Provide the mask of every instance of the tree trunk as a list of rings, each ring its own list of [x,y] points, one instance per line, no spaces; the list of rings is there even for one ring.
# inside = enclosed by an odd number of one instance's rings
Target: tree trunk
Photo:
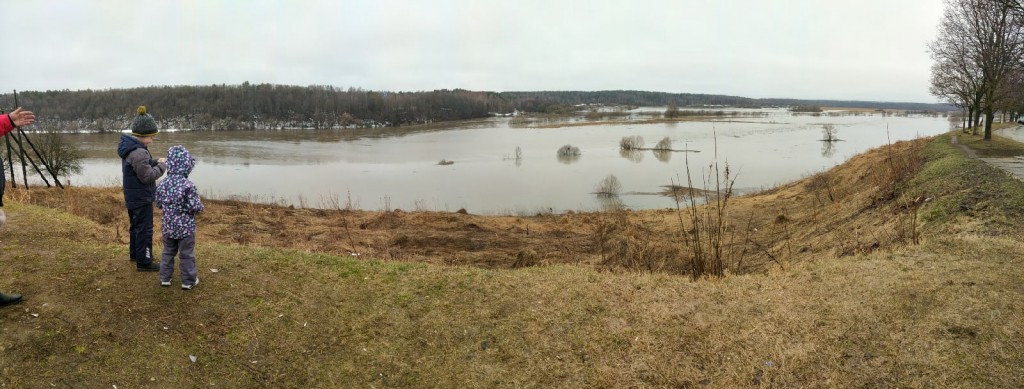
[[[987,110],[985,117],[985,126],[983,140],[991,140],[992,136],[992,122],[994,118],[995,114],[991,110]]]
[[[982,112],[980,108],[975,111],[974,118],[974,123],[972,126],[972,134],[974,135],[978,135],[978,130],[983,124],[981,117]]]

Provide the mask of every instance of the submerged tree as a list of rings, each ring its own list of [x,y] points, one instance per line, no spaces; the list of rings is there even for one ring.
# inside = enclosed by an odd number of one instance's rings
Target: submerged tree
[[[581,153],[579,148],[568,144],[567,144],[558,149],[558,156],[579,156]]]
[[[681,112],[677,105],[673,102],[668,104],[666,111],[664,113],[664,117],[668,119],[673,119],[681,116]]]
[[[638,135],[634,135],[623,137],[620,141],[620,150],[634,150],[643,149],[644,141],[642,137]]]
[[[671,150],[671,146],[672,142],[670,138],[669,137],[665,137],[657,143],[654,148],[654,150]]]
[[[826,124],[822,126],[822,142],[835,142],[840,140],[837,136],[838,129],[832,124]]]
[[[581,153],[578,147],[572,146],[567,144],[558,149],[557,153],[557,157],[558,161],[563,163],[568,164],[575,162],[579,159]]]
[[[622,187],[619,181],[615,175],[609,175],[598,183],[595,188],[595,194],[602,197],[613,197],[618,196],[620,192]]]

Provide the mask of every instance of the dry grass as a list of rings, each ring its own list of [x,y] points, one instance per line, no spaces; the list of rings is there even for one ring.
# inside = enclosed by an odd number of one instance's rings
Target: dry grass
[[[347,256],[356,253],[362,256],[446,265],[469,265],[487,268],[511,268],[524,251],[532,251],[535,264],[580,264],[634,268],[628,263],[642,263],[639,269],[657,268],[686,273],[690,266],[672,262],[690,263],[690,258],[667,246],[682,244],[682,230],[693,232],[691,217],[680,227],[678,210],[623,211],[613,214],[593,212],[530,216],[483,216],[454,212],[358,211],[345,209],[340,203],[333,210],[303,209],[238,201],[206,200],[207,212],[199,217],[199,240]],[[730,198],[728,218],[722,220],[721,233],[736,237],[722,257],[736,258],[725,266],[733,274],[760,272],[783,263],[804,261],[823,254],[844,256],[909,243],[911,223],[894,216],[908,216],[907,204],[922,193],[905,194],[898,186],[920,169],[920,163],[905,160],[918,154],[927,140],[894,144],[854,158],[846,164],[826,172],[752,196]],[[89,219],[111,230],[109,242],[127,243],[127,218],[121,206],[121,194],[118,188],[74,188],[66,190],[34,188],[30,191],[8,190],[11,200],[58,208]],[[619,251],[646,252],[665,257],[618,262],[608,260],[609,249],[594,242],[605,241],[613,229],[626,235],[613,237],[621,242],[636,242],[639,246],[622,246]],[[714,198],[711,193],[698,187],[700,196]],[[714,210],[699,206],[693,208],[702,214]]]
[[[126,261],[120,193],[115,189],[33,190],[8,194],[9,225],[2,231],[0,289],[25,293],[24,304],[0,309],[0,384],[9,387],[553,387],[1024,387],[1024,299],[1021,232],[1024,185],[977,161],[961,158],[942,136],[935,141],[906,142],[860,156],[827,173],[752,196],[731,199],[733,222],[786,266],[753,255],[729,277],[694,282],[679,273],[678,215],[673,211],[577,213],[531,217],[484,217],[459,213],[323,211],[208,200],[210,213],[201,218],[197,251],[203,283],[193,291],[158,287],[156,275],[134,272]],[[919,207],[922,243],[913,246],[897,234],[901,199],[924,194],[934,198]],[[886,157],[920,155],[921,168],[894,187],[884,182]],[[634,263],[609,265],[612,254]],[[385,259],[390,249],[400,253],[397,260]]]

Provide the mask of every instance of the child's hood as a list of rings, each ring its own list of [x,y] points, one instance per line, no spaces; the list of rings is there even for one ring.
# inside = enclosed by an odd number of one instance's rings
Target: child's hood
[[[117,150],[119,157],[123,159],[127,157],[130,152],[138,148],[147,148],[144,144],[133,136],[122,134],[119,139],[118,150]]]
[[[177,174],[187,176],[191,172],[195,165],[195,160],[184,146],[180,145],[176,145],[168,149],[167,156],[167,160],[168,174]]]

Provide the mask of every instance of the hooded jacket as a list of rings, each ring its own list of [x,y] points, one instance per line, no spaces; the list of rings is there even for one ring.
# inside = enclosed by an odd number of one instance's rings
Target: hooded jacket
[[[162,209],[162,233],[167,237],[175,239],[181,239],[194,234],[196,230],[195,214],[203,211],[204,207],[197,192],[195,185],[187,178],[195,165],[195,160],[184,146],[176,145],[168,149],[167,158],[168,176],[157,186],[155,198],[157,207]]]
[[[167,169],[165,165],[152,158],[147,147],[139,140],[133,136],[122,134],[118,146],[118,155],[122,159],[123,189],[126,207],[132,209],[152,204],[156,181]]]

